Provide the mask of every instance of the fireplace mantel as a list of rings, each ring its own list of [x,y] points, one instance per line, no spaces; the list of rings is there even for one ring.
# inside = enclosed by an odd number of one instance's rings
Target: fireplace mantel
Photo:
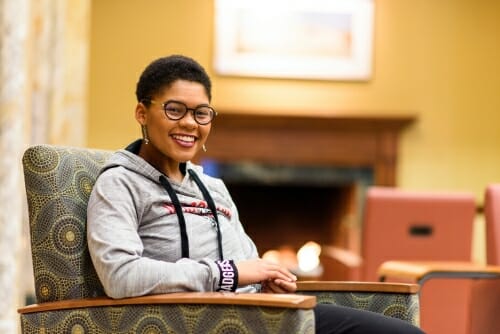
[[[350,167],[367,167],[373,169],[375,185],[395,186],[398,151],[398,137],[402,130],[413,123],[417,118],[413,115],[368,116],[356,115],[303,116],[230,113],[222,111],[213,123],[211,135],[207,143],[208,151],[202,156],[222,162],[247,161],[275,164]]]

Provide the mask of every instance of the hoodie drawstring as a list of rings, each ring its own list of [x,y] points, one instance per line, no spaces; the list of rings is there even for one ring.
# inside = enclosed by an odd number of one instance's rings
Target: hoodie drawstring
[[[161,175],[159,180],[168,193],[174,206],[176,214],[177,214],[180,228],[182,257],[185,258],[189,258],[189,243],[186,230],[186,224],[181,205],[177,195],[170,183],[164,175]],[[189,174],[192,177],[199,188],[213,215],[216,223],[217,235],[217,239],[219,258],[222,262],[223,259],[222,236],[216,208],[214,200],[201,180],[194,170],[188,169]]]

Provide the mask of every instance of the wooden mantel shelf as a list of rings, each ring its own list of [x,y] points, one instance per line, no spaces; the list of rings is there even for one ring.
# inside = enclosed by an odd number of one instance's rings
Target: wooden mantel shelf
[[[315,165],[343,167],[366,167],[373,168],[376,185],[395,186],[398,140],[399,133],[417,119],[414,115],[366,116],[354,115],[306,116],[249,114],[220,112],[213,124],[211,135],[207,143],[208,151],[203,156],[222,162],[247,161],[276,164],[301,165]]]

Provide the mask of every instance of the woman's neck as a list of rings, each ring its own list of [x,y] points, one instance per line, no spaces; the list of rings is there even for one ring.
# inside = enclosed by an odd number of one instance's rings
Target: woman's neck
[[[181,168],[181,163],[177,161],[170,159],[162,159],[155,155],[150,153],[146,148],[142,145],[138,155],[140,156],[159,171],[166,175],[170,179],[180,183],[184,179],[184,174]]]

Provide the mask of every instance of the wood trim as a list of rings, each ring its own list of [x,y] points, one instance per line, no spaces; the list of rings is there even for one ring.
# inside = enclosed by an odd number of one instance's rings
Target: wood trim
[[[387,261],[380,266],[378,272],[378,277],[402,279],[418,282],[426,276],[434,273],[463,274],[491,274],[500,276],[500,266],[484,265],[480,265],[469,262],[451,261]]]
[[[396,182],[396,172],[398,141],[399,133],[417,119],[414,115],[381,116],[363,115],[345,115],[311,116],[273,115],[232,113],[221,111],[213,123],[212,132],[207,144],[208,150],[203,156],[220,162],[247,161],[276,164],[352,167],[371,167],[374,171],[376,185],[394,186]]]
[[[296,294],[274,294],[252,293],[233,293],[211,292],[186,292],[184,293],[175,293],[145,296],[120,299],[114,299],[103,297],[42,303],[31,305],[18,309],[18,313],[23,314],[37,312],[94,307],[133,305],[156,304],[207,304],[230,305],[258,306],[263,307],[276,307],[302,309],[312,309],[316,304],[316,297]]]
[[[357,282],[325,281],[301,281],[297,282],[297,291],[316,291],[361,292],[390,293],[413,294],[419,293],[419,285],[415,284],[395,283],[367,282]]]

